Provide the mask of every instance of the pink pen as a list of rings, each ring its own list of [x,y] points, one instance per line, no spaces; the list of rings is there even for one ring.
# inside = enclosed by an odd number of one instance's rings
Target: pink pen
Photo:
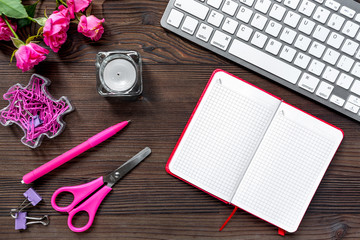
[[[32,182],[53,170],[63,164],[79,155],[89,149],[95,146],[109,138],[124,128],[130,121],[123,121],[106,129],[90,138],[84,142],[68,151],[50,161],[35,169],[27,174],[23,176],[22,183],[30,184]]]

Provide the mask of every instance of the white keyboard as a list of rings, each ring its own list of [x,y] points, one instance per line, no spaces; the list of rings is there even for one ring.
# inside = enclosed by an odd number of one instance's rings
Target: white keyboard
[[[325,0],[170,0],[161,21],[163,27],[193,42],[261,74],[356,120],[360,121],[360,21],[360,4],[352,0],[343,1]]]

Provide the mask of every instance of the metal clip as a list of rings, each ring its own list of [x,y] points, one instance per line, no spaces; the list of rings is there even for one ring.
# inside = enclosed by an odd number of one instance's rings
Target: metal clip
[[[19,207],[15,209],[11,209],[10,214],[12,217],[16,219],[18,213],[23,211],[23,210],[31,205],[34,206],[38,204],[42,199],[40,195],[34,190],[31,188],[29,188],[23,195],[25,196],[25,200],[21,203]],[[29,203],[25,204],[28,200]]]
[[[14,104],[14,106],[20,109],[20,111],[23,110],[30,116],[29,123],[31,127],[32,125],[34,129],[35,128],[39,126],[43,123],[43,120],[41,120],[39,115],[38,114],[34,116],[34,115],[29,112],[24,106],[22,109],[20,105],[17,105],[17,102],[23,101],[21,100],[16,100]]]
[[[44,215],[43,217],[27,217],[27,212],[19,212],[18,211],[17,216],[15,219],[15,230],[25,230],[27,227],[27,225],[36,224],[41,224],[45,226],[47,226],[50,222],[48,215]],[[35,220],[33,221],[29,221],[29,222],[26,220]]]

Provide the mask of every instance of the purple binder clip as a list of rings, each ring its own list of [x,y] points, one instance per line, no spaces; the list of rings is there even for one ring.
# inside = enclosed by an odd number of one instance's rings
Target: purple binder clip
[[[31,188],[30,188],[23,194],[25,197],[25,199],[18,208],[14,209],[11,209],[10,214],[12,217],[16,219],[18,214],[19,213],[23,211],[23,210],[31,205],[34,206],[38,204],[42,199],[40,195],[34,190]],[[29,203],[25,204],[27,200],[28,202]]]
[[[34,224],[41,224],[45,226],[49,224],[49,220],[48,215],[44,215],[43,217],[27,217],[27,212],[19,212],[18,211],[17,216],[15,219],[15,230],[25,230],[27,227],[27,225]],[[33,221],[26,221],[28,220],[35,220]]]
[[[34,190],[31,188],[30,188],[23,194],[28,201],[34,206],[38,204],[42,199],[40,195]]]

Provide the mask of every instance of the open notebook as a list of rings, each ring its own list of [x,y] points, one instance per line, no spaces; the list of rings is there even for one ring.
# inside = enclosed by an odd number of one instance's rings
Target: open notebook
[[[167,164],[167,171],[171,174],[226,202],[234,205],[288,232],[296,231],[311,200],[324,174],[343,138],[343,131],[296,108],[276,97],[222,70],[215,70],[200,99]]]

